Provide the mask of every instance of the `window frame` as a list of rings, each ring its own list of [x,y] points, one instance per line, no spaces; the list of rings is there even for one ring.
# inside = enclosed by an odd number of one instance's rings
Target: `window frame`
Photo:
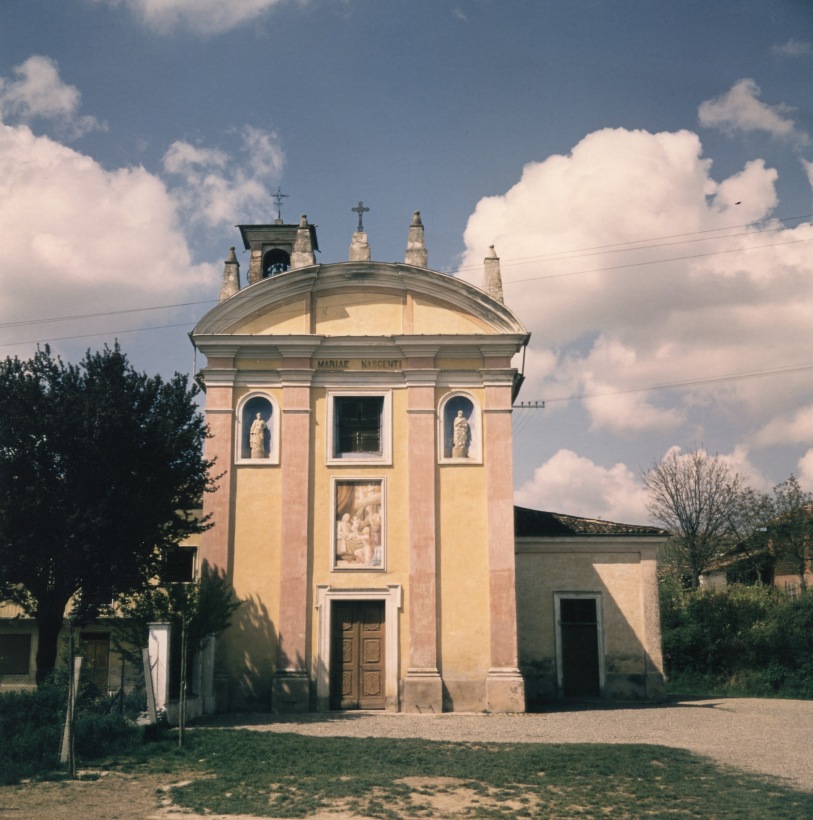
[[[603,594],[599,591],[555,591],[553,595],[554,601],[554,622],[557,686],[558,697],[562,697],[564,690],[563,645],[561,622],[561,599],[591,599],[595,601],[596,613],[597,643],[600,694],[604,695],[606,684],[606,661],[603,607]]]
[[[326,464],[333,466],[367,464],[392,465],[392,390],[328,390],[326,396],[327,400],[326,421]],[[338,414],[336,410],[336,399],[349,398],[379,398],[383,398],[380,421],[380,452],[337,452],[339,438],[338,431]]]

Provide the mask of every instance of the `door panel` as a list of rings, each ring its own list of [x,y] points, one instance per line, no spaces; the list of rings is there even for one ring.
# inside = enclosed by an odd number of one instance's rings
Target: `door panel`
[[[331,708],[344,709],[384,709],[385,645],[384,603],[380,601],[335,601],[333,605],[332,616],[333,628],[331,658]]]

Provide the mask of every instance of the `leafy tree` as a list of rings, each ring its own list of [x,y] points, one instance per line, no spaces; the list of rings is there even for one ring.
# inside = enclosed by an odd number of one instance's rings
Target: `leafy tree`
[[[653,519],[662,524],[672,535],[668,548],[673,562],[679,570],[687,575],[693,588],[698,587],[700,575],[712,562],[734,544],[741,535],[737,530],[736,522],[745,488],[744,479],[716,454],[712,457],[699,448],[684,454],[677,448],[671,448],[661,462],[656,462],[641,475],[648,494],[647,507]]]
[[[777,557],[786,559],[793,564],[799,577],[802,590],[807,588],[805,570],[813,554],[813,494],[802,490],[795,476],[791,475],[788,479],[774,487],[773,508],[773,519],[769,529],[771,546]]]
[[[25,362],[11,357],[0,363],[0,597],[13,601],[35,620],[38,626],[37,681],[42,682],[55,665],[58,635],[66,614],[81,623],[104,611],[116,597],[144,587],[159,569],[162,558],[187,536],[206,529],[206,523],[188,512],[200,506],[203,492],[212,490],[211,463],[201,457],[207,428],[193,401],[198,389],[178,373],[169,382],[134,371],[117,344],[98,353],[88,352],[78,366],[63,363],[47,346]]]

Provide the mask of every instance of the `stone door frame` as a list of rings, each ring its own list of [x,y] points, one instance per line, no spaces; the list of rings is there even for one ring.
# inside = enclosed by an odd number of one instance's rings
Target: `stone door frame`
[[[383,601],[385,622],[385,711],[399,711],[398,661],[400,633],[398,611],[402,606],[402,588],[399,583],[382,588],[335,588],[329,585],[316,585],[317,630],[317,650],[315,675],[316,685],[316,711],[330,711],[330,675],[332,620],[333,601]]]
[[[554,614],[556,661],[557,693],[560,698],[564,696],[563,642],[561,624],[561,599],[591,599],[595,601],[596,611],[597,645],[599,680],[599,690],[602,695],[605,689],[606,676],[604,642],[603,607],[602,592],[583,592],[561,591],[563,592],[554,592]]]

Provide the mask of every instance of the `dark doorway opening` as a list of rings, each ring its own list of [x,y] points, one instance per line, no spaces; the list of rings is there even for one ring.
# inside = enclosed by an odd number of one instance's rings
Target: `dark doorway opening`
[[[592,697],[600,695],[600,684],[597,605],[596,599],[591,597],[560,598],[560,619],[562,662],[563,692],[565,697]]]
[[[385,705],[385,613],[383,601],[335,601],[332,605],[332,623],[330,673],[331,684],[330,703],[332,709],[383,709]]]

